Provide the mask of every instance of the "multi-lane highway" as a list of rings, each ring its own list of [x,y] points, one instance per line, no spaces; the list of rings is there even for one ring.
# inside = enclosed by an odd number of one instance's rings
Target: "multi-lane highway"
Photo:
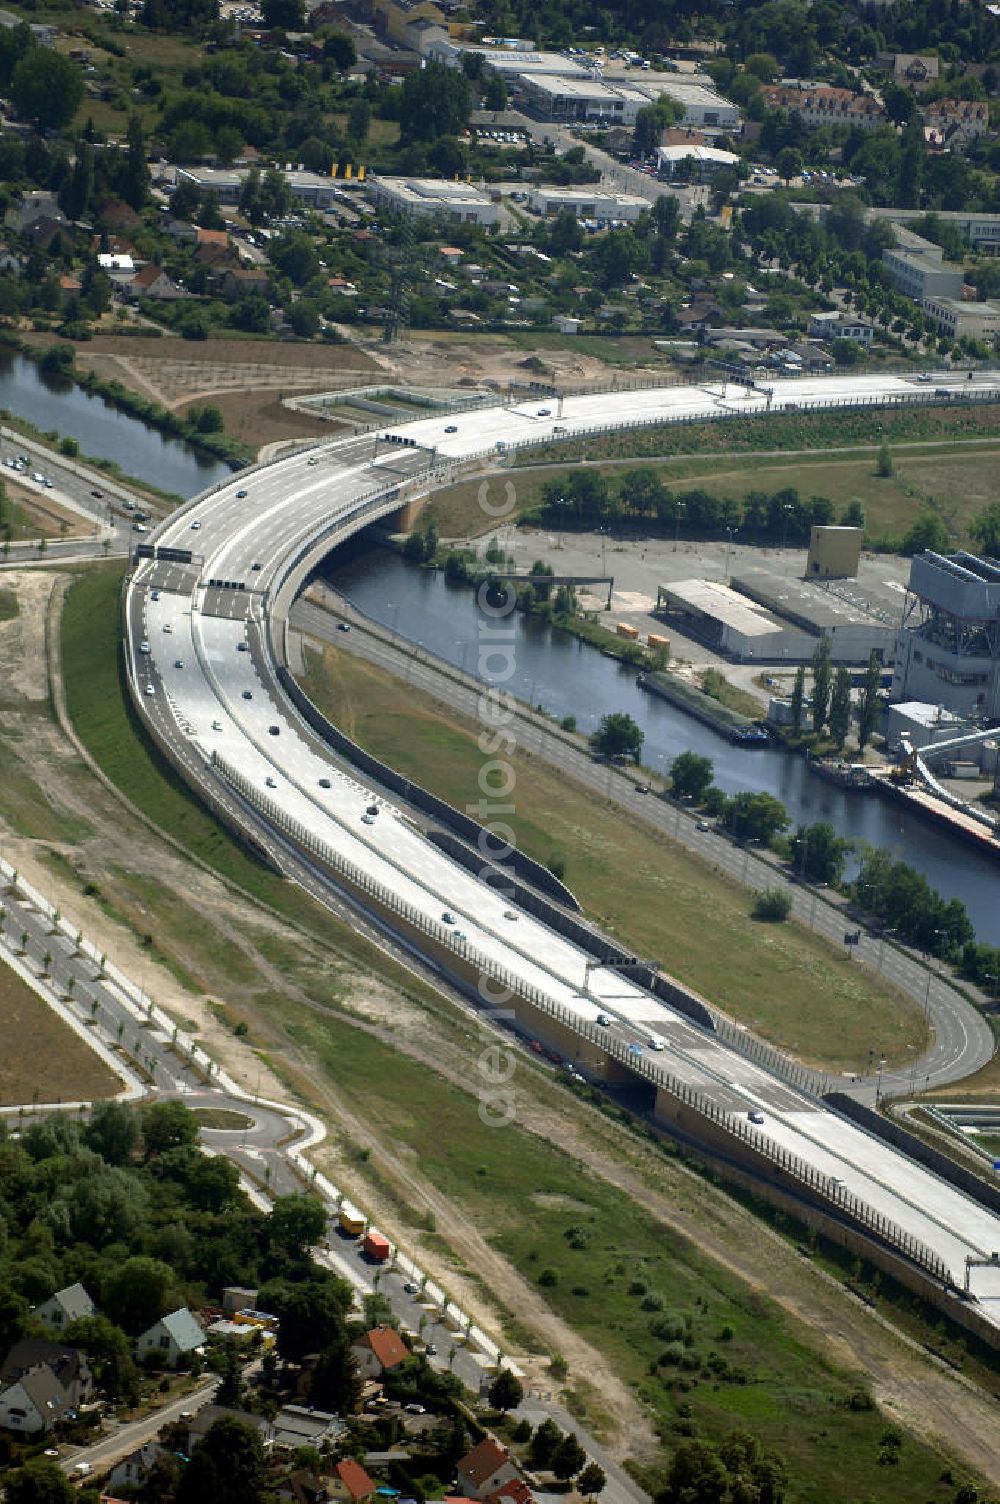
[[[323,899],[338,892],[338,871],[406,916],[409,935],[424,936],[567,1021],[583,1038],[615,1040],[615,1048],[663,1068],[673,1081],[709,1100],[732,1128],[752,1133],[765,1153],[788,1152],[817,1172],[834,1197],[849,1194],[942,1260],[953,1283],[963,1284],[966,1257],[982,1257],[1000,1246],[1000,1218],[882,1142],[829,1111],[616,973],[588,964],[592,958],[547,925],[487,887],[429,843],[400,809],[345,771],[310,733],[277,685],[271,647],[294,589],[323,550],[397,506],[406,483],[468,458],[604,427],[696,417],[724,405],[732,413],[922,399],[929,384],[894,376],[782,382],[771,394],[737,388],[680,387],[528,404],[416,422],[378,436],[327,445],[237,477],[181,510],[152,537],[158,556],[139,560],[129,584],[127,604],[128,669],[135,700],[190,781],[226,806],[284,869]],[[973,1293],[1000,1327],[1000,1268],[974,1269]]]

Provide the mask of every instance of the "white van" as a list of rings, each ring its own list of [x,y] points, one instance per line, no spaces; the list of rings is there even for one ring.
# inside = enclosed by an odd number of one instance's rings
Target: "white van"
[[[666,1049],[666,1042],[662,1037],[655,1033],[650,1033],[646,1039],[646,1044],[648,1049],[658,1052]]]

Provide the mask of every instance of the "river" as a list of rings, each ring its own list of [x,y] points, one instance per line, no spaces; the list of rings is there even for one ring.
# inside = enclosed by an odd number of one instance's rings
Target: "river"
[[[795,824],[829,821],[843,838],[884,848],[916,868],[945,896],[961,898],[981,940],[1000,945],[1000,866],[901,808],[873,794],[846,793],[809,772],[805,759],[777,749],[743,750],[669,704],[638,689],[635,673],[571,636],[515,612],[515,673],[506,686],[521,699],[543,707],[557,717],[574,715],[581,732],[594,730],[604,713],[627,711],[645,731],[643,762],[665,774],[675,754],[690,749],[713,759],[716,783],[728,793],[752,789],[780,797]],[[385,549],[347,550],[328,574],[331,584],[367,615],[469,673],[477,669],[479,615],[472,590],[446,582],[443,572],[419,570]]]
[[[0,348],[0,407],[30,422],[43,432],[51,431],[78,439],[83,455],[115,461],[126,474],[188,499],[232,472],[227,464],[200,453],[183,441],[167,437],[95,396],[60,378],[47,377],[30,359]]]

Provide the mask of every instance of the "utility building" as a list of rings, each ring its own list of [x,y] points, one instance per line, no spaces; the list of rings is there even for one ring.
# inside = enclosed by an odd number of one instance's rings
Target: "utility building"
[[[903,626],[898,639],[892,690],[892,701],[918,701],[944,708],[960,716],[984,723],[1000,719],[1000,565],[965,552],[944,556],[927,550],[912,560]]]

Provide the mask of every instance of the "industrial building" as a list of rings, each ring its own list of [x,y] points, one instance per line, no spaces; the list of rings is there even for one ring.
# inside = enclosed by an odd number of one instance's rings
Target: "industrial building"
[[[415,218],[441,213],[469,223],[489,226],[498,222],[500,206],[485,193],[468,183],[447,180],[385,177],[368,179],[368,195],[377,206],[404,217]]]
[[[912,559],[904,621],[897,645],[892,691],[892,701],[918,701],[941,706],[959,716],[985,723],[1000,719],[1000,565],[964,552],[946,556],[928,551]]]
[[[829,638],[833,663],[865,664],[873,650],[884,663],[892,660],[896,634],[895,626],[884,614],[876,615],[856,602],[808,580],[790,578],[765,569],[748,568],[733,576],[731,588],[720,582],[697,579],[659,585],[656,610],[683,635],[692,636],[737,661],[798,664],[811,661],[820,636]]]
[[[199,167],[176,167],[175,172],[175,184],[190,183],[201,192],[210,194],[221,204],[237,205],[242,187],[249,174],[249,169]],[[308,207],[323,209],[331,207],[342,190],[342,185],[330,176],[299,169],[288,168],[281,174],[297,202]]]
[[[610,85],[593,75],[582,78],[542,74],[526,74],[518,79],[526,110],[538,119],[553,122],[591,122],[601,125],[634,126],[641,110],[651,105],[650,96],[638,88],[625,85]]]
[[[564,209],[570,209],[578,219],[625,222],[634,223],[643,212],[648,212],[650,205],[648,200],[633,195],[613,193],[601,189],[600,185],[581,188],[569,188],[542,185],[532,190],[527,201],[534,212],[548,216],[557,214]]]

